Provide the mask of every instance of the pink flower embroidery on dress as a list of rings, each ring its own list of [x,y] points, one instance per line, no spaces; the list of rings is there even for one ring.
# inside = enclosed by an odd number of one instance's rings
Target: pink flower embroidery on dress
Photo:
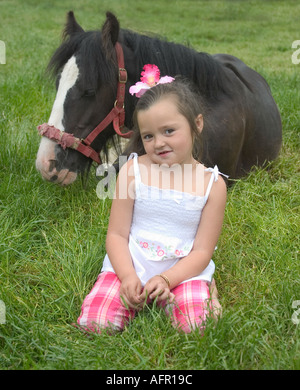
[[[168,245],[166,244],[164,245],[149,241],[149,242],[142,240],[135,239],[138,246],[148,253],[146,255],[153,259],[158,259],[159,257],[159,261],[162,261],[167,259],[171,259],[180,258],[185,256],[190,252],[191,248],[190,244],[185,245],[182,249],[175,249],[173,245]]]
[[[164,250],[160,249],[157,250],[157,255],[161,257],[165,254]]]

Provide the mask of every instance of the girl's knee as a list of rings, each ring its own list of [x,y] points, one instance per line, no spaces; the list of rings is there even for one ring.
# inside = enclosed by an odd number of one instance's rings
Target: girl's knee
[[[173,326],[186,333],[189,333],[193,330],[198,330],[203,331],[205,328],[205,324],[206,320],[209,315],[209,306],[208,302],[209,298],[209,291],[208,284],[204,281],[195,280],[195,281],[186,282],[176,287],[173,291],[175,295],[174,303],[171,307],[171,317]]]
[[[183,307],[176,307],[176,302],[171,313],[172,325],[179,330],[183,331],[185,333],[189,333],[194,330],[198,330],[203,331],[205,327],[206,320],[208,315],[207,304],[203,302],[197,305],[191,306],[187,305]]]
[[[81,309],[81,313],[77,321],[78,325],[84,329],[98,333],[105,329],[116,331],[122,331],[129,320],[134,316],[134,312],[125,308],[120,299],[120,282],[116,275],[110,272],[100,274],[96,283],[91,291],[87,296],[84,301]]]
[[[83,309],[81,314],[77,321],[77,324],[84,329],[97,333],[101,333],[103,329],[115,332],[122,331],[127,323],[134,317],[134,313],[128,310],[124,307],[120,305],[119,309],[115,310],[110,309],[109,313],[104,311],[95,311],[87,310]]]

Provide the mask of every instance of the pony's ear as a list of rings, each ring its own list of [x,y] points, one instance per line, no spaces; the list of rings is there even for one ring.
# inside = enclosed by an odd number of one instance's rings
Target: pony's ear
[[[74,15],[73,11],[69,11],[67,15],[67,20],[64,31],[63,32],[63,39],[64,39],[68,36],[70,36],[74,34],[74,33],[83,32],[85,32],[84,31],[80,25],[77,22]]]
[[[102,43],[105,51],[108,56],[110,56],[113,49],[117,41],[119,36],[120,26],[118,21],[114,14],[110,13],[112,12],[107,12],[106,15],[106,20],[103,25],[102,30]]]

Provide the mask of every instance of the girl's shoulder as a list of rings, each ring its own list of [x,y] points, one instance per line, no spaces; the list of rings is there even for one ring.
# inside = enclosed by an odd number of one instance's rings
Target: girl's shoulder
[[[130,184],[133,179],[134,181],[134,160],[132,159],[128,159],[121,167],[118,174],[117,181],[118,182],[123,184],[123,185],[125,184],[123,183]]]
[[[128,174],[128,170],[133,166],[133,159],[128,159],[121,167],[119,170],[119,171],[118,175],[120,176],[121,175]]]
[[[227,194],[227,185],[224,179],[221,174],[211,173],[213,172],[207,171],[205,172],[211,177],[207,180],[212,180],[213,182],[212,183],[210,192],[208,197],[208,201],[210,201],[210,203],[214,202],[214,201],[223,203],[226,202]]]
[[[222,176],[222,173],[218,169],[216,165],[213,169],[212,167],[207,167],[201,163],[198,163],[197,170],[197,180],[202,181],[203,189],[205,194],[209,194],[209,198],[214,197],[214,194],[219,194],[221,198],[226,197],[227,190],[227,186],[225,181]]]
[[[206,179],[206,181],[208,177],[209,181],[211,177],[213,177],[215,182],[219,181],[219,179],[221,179],[220,181],[226,184],[226,183],[223,177],[222,176],[229,178],[228,177],[228,176],[219,171],[218,167],[216,165],[213,167],[207,167],[203,164],[202,163],[198,163],[200,167],[200,171],[203,172],[204,172],[204,176]]]
[[[135,156],[128,159],[122,166],[119,172],[119,177],[121,174],[121,177],[125,175],[131,178],[134,176],[135,176],[135,170],[138,169],[138,171],[140,170],[141,166],[147,165],[148,166],[149,165],[148,161],[147,156],[143,155],[141,156]],[[137,163],[138,165],[135,169],[135,164],[134,159],[137,158]]]

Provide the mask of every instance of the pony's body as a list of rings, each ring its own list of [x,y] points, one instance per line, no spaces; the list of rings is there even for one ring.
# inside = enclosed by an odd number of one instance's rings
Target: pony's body
[[[129,87],[139,80],[141,70],[145,64],[157,64],[162,74],[171,76],[182,75],[193,80],[206,102],[208,109],[204,122],[203,136],[204,140],[204,151],[202,162],[208,166],[218,165],[219,170],[233,178],[244,176],[253,165],[261,165],[276,158],[281,147],[281,122],[279,112],[266,82],[261,76],[235,57],[223,54],[211,55],[197,52],[184,46],[141,35],[125,30],[119,30],[119,24],[115,17],[108,13],[102,31],[84,32],[75,19],[73,13],[69,13],[65,34],[68,38],[55,53],[50,64],[58,78],[58,88],[55,102],[48,123],[79,138],[84,138],[101,122],[115,103],[118,74],[114,46],[117,41],[122,44],[128,77],[125,96],[125,127],[132,128],[132,116],[136,101],[128,92]],[[75,180],[78,172],[83,172],[91,161],[76,151],[69,149],[63,150],[61,146],[43,136],[38,153],[36,165],[45,179],[65,185],[69,184]],[[97,138],[92,145],[96,151],[105,151],[107,142],[115,134],[111,124]]]

